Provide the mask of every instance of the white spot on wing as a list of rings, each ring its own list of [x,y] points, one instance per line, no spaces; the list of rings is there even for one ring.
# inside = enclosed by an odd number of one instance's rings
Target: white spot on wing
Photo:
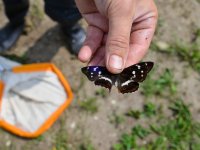
[[[97,67],[93,68],[93,70],[95,71],[99,68]]]
[[[141,70],[141,74],[142,73],[145,71]]]
[[[136,72],[134,71],[131,73],[135,75]]]
[[[102,72],[100,71],[98,73],[100,76]]]
[[[132,79],[136,78],[136,77],[135,73],[131,78]]]
[[[140,65],[136,65],[138,69],[141,69],[141,66]]]
[[[125,86],[132,82],[133,82],[133,80],[129,80],[121,84],[121,86]]]
[[[110,82],[112,85],[112,80],[106,77],[100,77],[100,79],[103,79]]]

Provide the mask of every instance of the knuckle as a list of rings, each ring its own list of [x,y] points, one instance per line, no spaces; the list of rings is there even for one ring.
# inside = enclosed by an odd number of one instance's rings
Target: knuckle
[[[107,45],[113,49],[111,50],[127,50],[129,45],[129,39],[126,38],[121,36],[122,37],[117,37],[109,40],[107,44],[109,44]]]

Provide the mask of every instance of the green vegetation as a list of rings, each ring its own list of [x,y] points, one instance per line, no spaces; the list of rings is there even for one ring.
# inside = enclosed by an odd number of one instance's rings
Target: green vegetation
[[[136,110],[130,109],[126,114],[126,116],[137,119],[139,124],[134,125],[131,132],[122,134],[117,144],[113,144],[113,150],[175,150],[196,150],[200,149],[200,122],[195,121],[192,116],[189,110],[189,106],[185,104],[183,100],[177,97],[177,84],[173,77],[173,73],[167,68],[162,74],[156,77],[154,71],[149,75],[147,80],[143,83],[143,92],[147,99],[144,103],[142,110]],[[159,95],[167,100],[165,103],[165,110],[163,110],[163,104],[152,103],[150,98],[154,95]],[[142,124],[139,122],[142,118]]]
[[[154,95],[163,95],[167,93],[171,95],[174,95],[177,91],[177,84],[173,77],[173,76],[172,72],[168,69],[166,69],[158,78],[154,79],[151,77],[154,75],[149,75],[145,81],[142,85],[143,94],[147,97],[150,97]],[[153,72],[150,74],[154,74],[154,70]]]
[[[38,0],[37,0],[33,1],[30,11],[29,16],[29,18],[31,19],[27,20],[27,24],[26,29],[27,27],[30,28],[31,31],[32,29],[37,27],[40,23],[44,17],[44,15],[45,17],[44,12],[41,6],[41,2]]]
[[[183,61],[187,61],[193,69],[199,72],[200,72],[200,51],[199,46],[195,44],[193,45],[184,46],[183,44],[174,44],[176,45],[172,45],[174,46],[172,47],[177,54]]]
[[[79,148],[79,150],[95,150],[93,146],[90,142],[86,142],[88,143],[81,144]]]
[[[135,126],[132,130],[132,135],[134,135],[142,139],[143,139],[151,133],[145,128],[139,125],[137,126]]]
[[[156,105],[150,102],[149,102],[145,104],[144,105],[144,109],[143,114],[148,117],[150,117],[156,115]]]
[[[68,139],[67,132],[64,128],[64,118],[61,118],[60,127],[58,131],[55,136],[55,139],[54,144],[55,142],[53,149],[54,150],[69,150],[68,143]]]
[[[130,133],[123,134],[120,139],[118,144],[115,144],[113,147],[114,150],[154,150],[189,150],[187,149],[198,150],[200,147],[200,124],[194,121],[193,120],[187,106],[186,106],[182,100],[175,100],[169,107],[169,109],[172,113],[172,115],[167,117],[167,116],[160,118],[154,123],[156,124],[146,124],[149,126],[145,128],[140,126],[140,125],[133,127],[132,132]],[[149,138],[150,136],[154,136],[156,138]],[[142,143],[142,141],[145,141],[145,144]],[[158,119],[158,116],[154,116],[157,117]]]
[[[125,115],[136,119],[140,119],[142,114],[142,112],[138,110],[136,110],[130,109]]]
[[[97,88],[90,90],[84,82],[89,82],[82,74],[80,80],[76,70],[82,64],[78,64],[76,69],[72,72],[76,77],[69,77],[69,80],[72,85],[75,97],[75,101],[56,122],[45,134],[35,139],[27,140],[22,140],[0,129],[1,137],[1,144],[0,149],[5,150],[28,150],[32,149],[69,150],[93,150],[104,149],[93,147],[92,142],[99,145],[100,148],[104,144],[108,144],[108,142],[103,143],[105,140],[112,141],[118,138],[118,141],[112,147],[113,150],[200,150],[200,122],[198,122],[197,117],[192,115],[190,111],[190,106],[186,104],[194,99],[194,97],[198,97],[198,93],[193,93],[192,88],[196,88],[199,83],[199,78],[193,80],[192,86],[186,86],[191,83],[182,77],[178,79],[179,74],[193,75],[189,72],[187,67],[189,67],[200,73],[200,28],[193,33],[188,33],[197,27],[199,28],[199,24],[195,22],[195,17],[199,15],[192,9],[194,5],[200,5],[200,0],[195,0],[198,2],[190,1],[185,2],[177,1],[157,1],[159,10],[161,11],[157,25],[155,40],[166,39],[175,43],[166,43],[162,41],[156,41],[151,44],[151,49],[155,50],[157,56],[153,56],[155,60],[162,61],[162,67],[164,67],[166,61],[174,60],[174,58],[179,58],[179,62],[183,62],[188,66],[179,70],[184,71],[177,73],[175,79],[173,70],[167,69],[156,71],[156,67],[150,72],[147,78],[141,85],[142,97],[139,92],[124,95],[116,93],[114,89],[109,95],[108,89],[96,87]],[[35,49],[45,49],[46,40],[57,49],[57,53],[53,53],[46,50],[46,54],[52,63],[58,64],[58,67],[64,71],[65,75],[70,74],[68,71],[78,61],[72,60],[63,61],[63,59],[70,58],[69,53],[64,51],[68,47],[65,40],[60,42],[59,33],[53,34],[52,33],[59,31],[59,27],[54,24],[47,24],[51,22],[47,19],[41,27],[49,29],[40,37],[36,33],[45,31],[40,30],[34,31],[27,40],[23,36],[22,43],[18,45],[18,49],[2,55],[4,57],[23,64],[27,64],[30,56],[25,53],[24,55],[19,54],[21,48],[28,51]],[[28,33],[34,29],[40,27],[39,25],[44,18],[43,1],[38,0],[32,1],[31,6],[26,21],[26,27],[23,32]],[[176,41],[176,38],[167,36],[176,34],[174,36],[187,35],[186,39],[191,41],[187,43],[183,41]],[[98,110],[98,102],[102,103],[102,108],[106,105],[105,109],[101,108],[102,112],[97,114],[98,120],[93,116]],[[182,88],[180,94],[177,83],[181,81],[186,88]],[[32,48],[25,46],[30,40],[34,40],[32,44]],[[48,36],[55,36],[55,41],[48,40]],[[177,63],[170,62],[180,68],[182,66],[177,61]],[[188,28],[187,32],[179,34],[180,32],[184,32],[184,27]],[[59,42],[60,47],[54,46],[55,42]],[[175,17],[179,17],[177,23],[174,22]],[[106,133],[110,127],[116,128]],[[3,5],[0,5],[0,9],[3,13]],[[130,106],[133,105],[139,109],[134,109]],[[194,111],[196,113],[196,107],[191,107]],[[172,9],[177,9],[175,15]],[[177,29],[172,28],[177,24]],[[116,100],[116,104],[110,102]],[[2,19],[2,23],[7,20]],[[126,110],[127,106],[131,110]],[[121,133],[120,137],[115,137]],[[122,114],[125,109],[127,112]],[[173,56],[173,59],[167,59]]]
[[[67,133],[62,130],[61,130],[57,133],[55,141],[55,148],[53,149],[58,150],[69,150],[67,140],[68,136],[67,138]]]
[[[113,148],[115,150],[131,150],[131,149],[136,147],[137,146],[136,141],[136,136],[132,134],[123,134],[120,139],[120,143],[114,145]]]
[[[151,133],[146,129],[140,126],[137,126],[133,128],[131,133],[129,134],[124,134],[121,136],[120,143],[114,145],[113,149],[116,150],[132,150],[132,149],[137,147],[137,138],[142,138],[142,139],[147,136],[149,135],[147,134]]]
[[[124,122],[125,120],[124,116],[120,115],[117,114],[116,111],[113,111],[112,115],[110,116],[109,117],[111,123],[114,124],[115,127],[117,128],[120,124]]]
[[[186,44],[180,41],[169,44],[164,42],[153,42],[151,45],[151,49],[160,52],[164,52],[173,55],[177,55],[182,61],[186,61],[193,69],[200,73],[200,29],[197,29],[194,33],[194,37],[191,42]]]
[[[98,88],[100,89],[96,90],[95,95],[100,96],[103,98],[105,98],[108,94],[107,90],[104,88]]]
[[[189,110],[188,111],[188,106],[185,105],[182,100],[177,100],[168,108],[172,111],[173,115],[173,118],[168,118],[167,121],[164,117],[161,121],[164,122],[158,125],[153,125],[151,126],[151,130],[156,134],[157,134],[159,138],[164,137],[165,139],[166,140],[162,142],[165,146],[165,150],[168,147],[172,149],[180,149],[182,150],[189,149],[191,148],[189,147],[194,147],[190,149],[193,149],[195,147],[200,146],[200,142],[198,145],[198,143],[200,139],[200,133],[199,135],[200,129],[200,124],[196,122],[193,121]]]
[[[10,55],[6,54],[1,54],[1,56],[2,56],[13,61],[23,64],[27,64],[28,63],[28,59],[26,55],[25,54],[21,56],[18,56],[14,54],[8,54]]]
[[[40,142],[44,140],[44,136],[42,135],[40,135],[40,136],[36,138],[37,142]]]
[[[136,110],[130,109],[125,115],[129,117],[131,117],[135,119],[139,119],[143,116],[144,117],[151,117],[155,115],[156,115],[156,110],[157,112],[156,108],[157,109],[155,104],[154,104],[150,102],[146,102],[148,103],[144,104],[143,109],[143,111]]]
[[[79,107],[83,110],[93,114],[97,112],[98,110],[97,102],[96,98],[89,98],[84,101],[80,101],[79,103]]]

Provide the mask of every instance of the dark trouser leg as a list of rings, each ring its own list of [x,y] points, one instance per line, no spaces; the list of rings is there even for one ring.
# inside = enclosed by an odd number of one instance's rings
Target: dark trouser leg
[[[55,21],[57,21],[61,26],[63,31],[67,38],[67,43],[68,41],[70,51],[75,54],[78,54],[79,50],[81,47],[85,39],[85,33],[81,26],[77,24],[78,20],[81,19],[81,15],[75,4],[74,0],[44,0],[45,2],[45,11],[49,16],[51,18]]]
[[[12,24],[16,24],[17,25],[22,23],[23,21],[24,23],[25,14],[26,16],[29,6],[29,1],[27,0],[3,0],[3,1],[5,8],[5,13],[9,20]]]
[[[45,0],[45,10],[48,15],[55,21],[59,22],[61,24],[70,24],[78,21],[81,17],[81,16],[75,4],[74,0]]]
[[[29,4],[28,0],[3,0],[3,2],[5,6],[5,13],[9,20],[9,24],[8,22],[4,27],[0,29],[0,52],[2,52],[12,47],[15,43],[21,34],[23,30],[24,26],[24,19],[26,14],[28,10]]]

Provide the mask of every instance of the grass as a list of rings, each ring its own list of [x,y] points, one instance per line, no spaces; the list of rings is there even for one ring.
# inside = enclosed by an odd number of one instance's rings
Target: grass
[[[108,93],[105,88],[99,88],[99,89],[95,91],[95,95],[99,96],[103,98],[107,97],[108,95]]]
[[[177,84],[174,78],[173,77],[173,73],[168,69],[166,69],[162,74],[155,79],[152,78],[155,76],[155,71],[154,71],[151,73],[150,74],[145,81],[142,86],[142,92],[146,97],[150,97],[154,95],[163,95],[167,93],[170,93],[168,94],[172,95],[176,94],[177,90]],[[169,92],[166,92],[167,91]]]
[[[143,109],[143,111],[130,109],[127,113],[125,113],[126,116],[131,117],[135,119],[140,119],[142,117],[151,117],[156,115],[157,113],[157,109],[156,105],[150,102],[146,102],[148,103],[144,104]]]
[[[86,142],[88,143],[81,144],[79,148],[79,150],[95,150],[94,146],[90,143],[92,142]]]
[[[193,69],[200,73],[200,51],[199,46],[195,44],[191,45],[175,44],[176,45],[172,45],[174,46],[172,47],[176,53],[183,61],[187,61]]]
[[[163,123],[160,125],[151,126],[152,131],[160,137],[165,137],[166,141],[165,142],[166,148],[169,147],[172,149],[182,149],[180,150],[190,149],[190,147],[195,147],[199,146],[200,136],[199,131],[200,133],[200,124],[196,122],[194,122],[191,116],[191,114],[188,108],[189,107],[185,105],[182,100],[177,100],[168,108],[173,112],[173,117],[172,119],[164,120],[166,118],[163,118]]]
[[[140,125],[135,126],[132,130],[132,133],[130,134],[132,134],[142,139],[143,139],[150,134],[149,130],[145,128]]]
[[[136,119],[140,119],[142,114],[142,112],[138,110],[135,110],[131,109],[126,113],[125,114],[126,116],[131,117]]]
[[[65,122],[64,123],[64,118],[61,118],[60,123],[60,127],[58,131],[55,136],[55,138],[53,150],[69,150],[68,143],[68,139],[67,132],[64,128]]]
[[[40,142],[44,140],[44,136],[43,135],[41,135],[39,136],[35,139],[37,142]]]
[[[123,134],[120,139],[120,142],[119,143],[114,145],[113,148],[113,150],[130,150],[135,147],[136,147],[137,143],[136,145],[136,136],[132,134]]]
[[[134,125],[130,133],[123,133],[119,139],[118,143],[113,145],[113,150],[175,150],[196,150],[200,149],[200,122],[198,122],[193,119],[188,105],[185,104],[183,100],[177,97],[178,92],[177,89],[177,83],[173,77],[173,73],[168,68],[160,75],[155,78],[155,70],[149,74],[151,74],[148,78],[144,83],[142,88],[144,94],[147,98],[143,105],[143,110],[136,110],[130,109],[126,114],[127,116],[138,120],[139,125]],[[154,95],[159,95],[162,97],[168,95],[165,99],[169,100],[165,104],[166,109],[164,110],[162,109],[163,105],[152,103],[150,98]],[[142,124],[140,124],[140,119],[143,119]]]
[[[120,143],[114,145],[113,148],[115,150],[131,150],[136,147],[137,147],[137,138],[140,137],[138,138],[143,138],[149,134],[150,132],[146,129],[141,126],[137,126],[133,128],[131,133],[129,134],[123,134],[120,139]]]
[[[154,104],[150,102],[149,102],[145,104],[144,105],[144,109],[143,114],[148,117],[152,117],[152,116],[156,115],[156,109],[157,109],[155,104]]]
[[[112,115],[110,116],[109,117],[110,123],[114,124],[114,125],[117,129],[121,123],[122,124],[125,120],[124,116],[122,115],[117,114],[116,111],[113,111]]]
[[[194,36],[191,42],[189,43],[184,43],[180,41],[177,41],[173,43],[169,44],[166,43],[161,45],[166,45],[164,46],[160,46],[159,42],[152,42],[151,47],[151,49],[160,52],[164,52],[173,55],[177,55],[180,59],[180,60],[188,62],[189,65],[196,71],[200,73],[200,29],[198,29],[194,32]]]
[[[34,0],[31,6],[31,8],[29,14],[29,22],[30,20],[29,24],[30,28],[34,28],[37,27],[44,18],[44,12],[41,6],[41,4],[39,0]]]
[[[164,117],[159,119],[155,124],[147,124],[148,126],[147,127],[143,127],[139,125],[134,127],[133,128],[131,133],[126,133],[122,135],[118,143],[113,146],[113,150],[133,150],[131,149],[138,150],[190,150],[188,149],[194,150],[198,150],[200,147],[200,123],[196,122],[193,120],[190,112],[187,105],[186,106],[182,100],[175,100],[168,108],[172,113],[172,115],[167,117],[167,116]],[[141,141],[145,141],[146,143],[147,144],[142,144]],[[154,138],[149,138],[150,136],[154,136]]]
[[[83,101],[81,101],[79,102],[79,106],[81,109],[82,110],[83,110],[92,114],[96,113],[98,111],[98,107],[96,98],[92,98],[94,97],[90,98],[89,98]]]
[[[27,64],[28,63],[28,59],[26,55],[25,54],[21,56],[18,56],[14,54],[8,54],[10,55],[6,54],[1,54],[1,56],[2,56],[13,61],[23,64]]]

